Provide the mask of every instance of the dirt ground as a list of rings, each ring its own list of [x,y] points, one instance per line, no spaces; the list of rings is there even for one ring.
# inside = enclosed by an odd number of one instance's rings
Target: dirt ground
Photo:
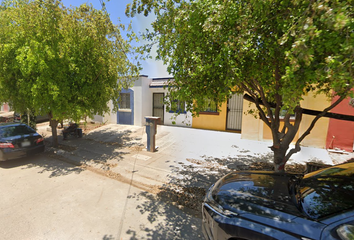
[[[52,141],[51,136],[52,134],[49,122],[43,122],[37,124],[37,130],[45,139],[45,145],[51,147],[52,145]],[[87,134],[91,131],[104,125],[103,123],[91,122],[80,122],[79,125],[79,129],[80,127],[83,131],[83,135]],[[70,146],[59,144],[58,148],[67,151],[71,152],[72,151],[76,149],[71,149]],[[63,134],[61,133],[63,129],[59,124],[57,129],[57,133],[59,137]],[[66,127],[70,124],[64,122],[64,127]]]

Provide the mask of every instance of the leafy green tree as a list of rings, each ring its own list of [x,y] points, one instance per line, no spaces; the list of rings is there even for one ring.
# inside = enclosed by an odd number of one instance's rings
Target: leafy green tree
[[[353,87],[354,31],[353,0],[337,0],[333,1],[323,0],[246,0],[242,1],[226,0],[170,0],[166,1],[152,0],[134,0],[127,8],[126,13],[129,17],[139,13],[149,14],[151,11],[157,18],[152,24],[153,30],[144,34],[153,43],[157,43],[158,55],[168,66],[168,72],[174,76],[174,82],[171,82],[170,94],[173,99],[179,99],[191,104],[188,110],[198,114],[206,99],[211,99],[220,104],[235,92],[246,93],[255,105],[254,113],[271,129],[273,141],[274,163],[276,171],[283,171],[286,163],[292,154],[300,151],[300,143],[311,131],[317,121],[351,93]],[[289,148],[298,130],[303,114],[300,102],[310,90],[317,94],[323,93],[331,98],[333,94],[340,97],[334,104],[325,108],[317,114],[306,132],[299,137],[294,148]],[[284,127],[280,127],[281,120],[280,113],[285,111]],[[294,122],[290,121],[291,114],[295,114]],[[144,47],[149,51],[149,46]]]
[[[0,102],[9,102],[14,110],[18,112],[25,112],[28,108],[41,115],[50,114],[54,145],[57,146],[57,135],[56,128],[59,122],[65,119],[72,119],[77,121],[84,116],[91,116],[95,114],[102,114],[109,110],[107,103],[111,99],[116,107],[121,88],[130,86],[139,73],[139,65],[132,63],[129,59],[132,49],[129,41],[123,39],[120,33],[121,26],[112,23],[107,12],[104,7],[100,10],[95,9],[90,5],[83,4],[79,7],[65,8],[59,0],[3,0],[0,7]]]
[[[36,120],[37,120],[36,116],[33,112],[28,109],[27,111],[22,114],[21,115],[21,120],[20,120],[21,122],[26,124],[35,130],[37,130],[36,124],[37,126]]]

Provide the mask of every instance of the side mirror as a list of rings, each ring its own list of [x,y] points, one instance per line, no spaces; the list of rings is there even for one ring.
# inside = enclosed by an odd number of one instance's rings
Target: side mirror
[[[336,229],[336,231],[341,240],[350,240],[354,239],[354,225],[350,224],[344,224],[342,225]]]

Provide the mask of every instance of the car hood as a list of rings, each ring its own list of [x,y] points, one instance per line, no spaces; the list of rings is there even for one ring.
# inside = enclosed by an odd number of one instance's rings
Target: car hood
[[[211,195],[214,201],[225,209],[239,214],[246,213],[251,213],[259,215],[270,215],[267,217],[279,216],[279,211],[297,216],[302,215],[300,211],[298,210],[289,193],[289,182],[295,175],[290,174],[262,171],[246,171],[244,172],[235,172],[227,175],[219,180],[211,189]]]

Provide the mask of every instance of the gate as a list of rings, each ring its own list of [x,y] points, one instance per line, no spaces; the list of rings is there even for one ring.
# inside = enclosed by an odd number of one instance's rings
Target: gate
[[[235,94],[228,100],[227,111],[227,118],[226,129],[229,130],[241,131],[242,125],[243,105],[243,94]]]

